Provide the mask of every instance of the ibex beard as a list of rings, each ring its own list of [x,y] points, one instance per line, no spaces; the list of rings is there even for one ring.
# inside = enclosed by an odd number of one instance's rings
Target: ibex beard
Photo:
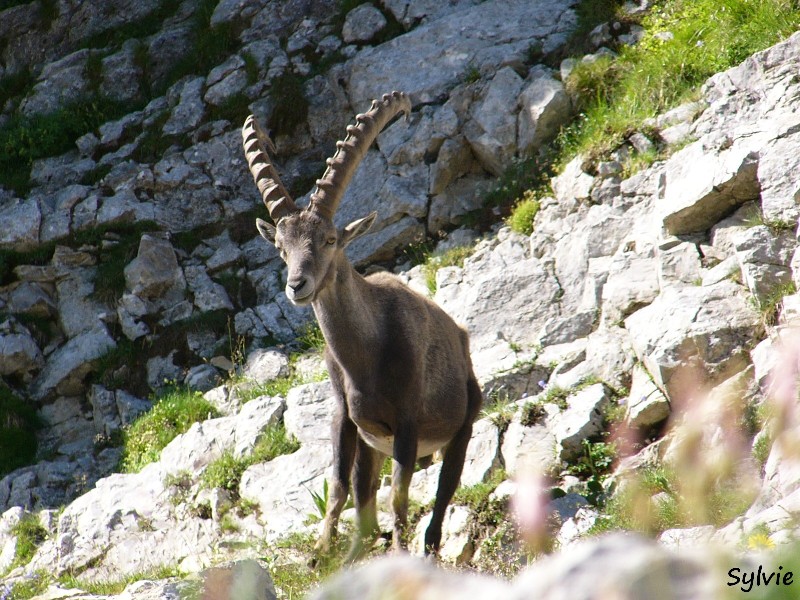
[[[333,471],[321,537],[316,546],[317,553],[328,552],[352,483],[358,528],[346,560],[354,561],[366,552],[379,534],[376,501],[382,464],[388,455],[393,459],[391,501],[394,518],[393,547],[405,549],[409,486],[417,459],[427,460],[436,450],[444,453],[433,512],[424,539],[426,554],[439,552],[444,513],[459,483],[473,424],[481,407],[482,395],[471,364],[468,336],[436,303],[412,291],[392,274],[380,272],[363,278],[346,259],[345,247],[368,231],[377,217],[375,212],[338,230],[333,221],[336,208],[356,168],[379,133],[399,113],[410,114],[411,104],[406,94],[394,92],[374,101],[368,112],[356,116],[356,123],[347,127],[347,137],[339,143],[306,208],[301,210],[286,191],[266,151],[272,144],[252,115],[246,121],[242,132],[248,165],[273,223],[258,219],[256,224],[262,238],[275,245],[287,266],[286,296],[297,305],[311,305],[326,341],[325,359],[336,398],[336,409],[332,424]]]

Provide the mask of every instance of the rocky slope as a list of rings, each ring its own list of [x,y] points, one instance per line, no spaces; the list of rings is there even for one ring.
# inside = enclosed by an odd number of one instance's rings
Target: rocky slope
[[[29,71],[32,85],[6,101],[3,119],[69,109],[71,102],[108,96],[141,107],[83,133],[65,153],[31,160],[30,182],[0,190],[0,244],[4,253],[0,372],[11,393],[36,409],[43,422],[36,461],[0,478],[0,569],[10,587],[42,576],[71,574],[86,582],[144,576],[164,566],[204,576],[205,585],[254,585],[252,598],[271,597],[276,591],[260,558],[273,570],[304,561],[283,543],[316,531],[314,494],[322,495],[329,454],[330,383],[319,378],[319,357],[288,361],[311,317],[285,300],[280,260],[252,228],[259,197],[243,161],[238,126],[249,109],[272,126],[285,181],[302,194],[351,117],[382,91],[404,89],[414,101],[412,118],[386,129],[359,169],[336,217],[343,223],[377,209],[376,229],[350,250],[354,263],[392,265],[411,286],[432,297],[470,330],[473,360],[488,402],[470,445],[462,486],[485,493],[479,502],[457,497],[446,519],[443,561],[494,572],[517,572],[528,548],[538,548],[540,519],[524,517],[540,503],[535,473],[554,476],[543,514],[555,546],[571,550],[536,562],[514,582],[458,576],[403,558],[379,560],[318,595],[336,597],[340,586],[361,586],[363,597],[380,597],[385,581],[415,581],[437,597],[459,597],[485,590],[496,596],[591,597],[598,585],[625,598],[711,597],[730,569],[762,559],[739,555],[741,544],[760,538],[766,546],[794,539],[796,510],[796,346],[792,327],[800,317],[797,264],[800,34],[707,81],[699,100],[661,115],[601,163],[577,156],[554,181],[527,237],[498,224],[485,233],[470,228],[494,179],[551,139],[572,114],[560,73],[538,63],[560,49],[576,25],[575,2],[385,2],[338,15],[332,2],[187,2],[80,5],[79,9],[36,1],[0,12],[4,76]],[[596,508],[598,493],[611,499],[636,486],[636,474],[665,466],[678,481],[644,493],[647,506],[715,493],[721,480],[753,493],[730,524],[697,517],[661,534],[659,542],[619,535],[582,540],[608,520]],[[119,431],[151,407],[150,393],[175,380],[203,392],[221,416],[195,424],[138,473],[117,473]],[[300,444],[297,451],[246,467],[234,492],[202,483],[209,466],[226,456],[247,457],[279,423]],[[441,267],[428,287],[425,268],[397,260],[399,250],[424,238],[441,239],[440,248],[475,244],[462,265]],[[204,72],[183,73],[174,66],[196,51],[202,31],[234,40]],[[175,577],[131,583],[122,598],[170,598],[196,590],[198,582]],[[672,145],[672,155],[632,175],[622,170],[625,156],[645,144]],[[245,380],[270,381],[301,370],[309,381],[280,395],[248,396]],[[422,518],[435,490],[438,464],[415,473],[411,491]],[[19,523],[33,514],[46,534],[24,564],[19,564]],[[614,422],[621,460],[607,480],[598,454]],[[781,403],[767,424],[751,417],[772,393]],[[673,551],[703,542],[721,546],[719,557]],[[52,588],[41,598],[106,598]],[[505,509],[515,497],[521,518],[516,529]],[[286,103],[307,106],[300,119],[286,115]],[[635,42],[635,31],[616,30],[617,42]],[[611,42],[609,27],[595,31],[597,44]]]

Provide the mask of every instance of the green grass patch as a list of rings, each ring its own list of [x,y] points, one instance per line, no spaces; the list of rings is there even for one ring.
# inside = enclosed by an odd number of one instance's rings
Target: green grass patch
[[[309,104],[304,91],[304,79],[291,71],[287,71],[272,81],[269,93],[273,108],[269,118],[268,125],[275,135],[290,135],[296,127],[307,120]]]
[[[123,431],[123,451],[120,468],[125,472],[138,472],[149,463],[157,461],[161,452],[176,436],[186,432],[193,423],[220,416],[218,410],[202,397],[201,393],[187,390],[183,388],[172,388],[158,398],[150,411],[141,416]]]
[[[313,351],[320,352],[324,351],[326,341],[317,321],[310,321],[298,335],[295,340],[298,344],[301,352]]]
[[[592,157],[602,156],[619,146],[630,132],[640,129],[644,120],[698,96],[700,86],[709,76],[738,64],[751,54],[775,44],[795,31],[800,25],[800,12],[795,3],[781,0],[766,0],[755,2],[748,0],[679,0],[660,4],[643,18],[645,36],[638,45],[621,47],[617,59],[602,58],[593,63],[578,63],[565,84],[576,96],[582,115],[565,132],[561,139],[563,161],[579,153]]]
[[[34,83],[35,79],[29,69],[26,68],[16,73],[8,75],[0,79],[0,107],[4,106],[7,101],[13,98],[22,97],[30,90]]]
[[[440,268],[452,266],[462,267],[465,261],[474,251],[474,246],[458,246],[439,253],[435,253],[431,255],[423,265],[422,272],[425,278],[426,285],[431,294],[435,293],[437,288],[436,281],[436,274]]]
[[[719,528],[745,512],[754,498],[734,480],[719,481],[708,489],[702,498],[688,499],[682,495],[680,481],[675,472],[664,467],[644,468],[636,478],[626,484],[622,491],[613,495],[605,504],[604,513],[596,522],[590,531],[592,535],[614,530],[638,531],[655,537],[667,529],[689,527],[709,524]]]
[[[74,575],[68,574],[57,579],[59,586],[70,589],[79,589],[89,594],[101,596],[121,594],[127,586],[138,581],[147,580],[159,580],[180,577],[184,574],[175,566],[164,565],[159,567],[148,569],[141,572],[128,575],[115,580],[84,580]]]
[[[252,465],[271,461],[279,456],[293,453],[299,449],[299,442],[293,438],[287,436],[283,423],[266,429],[263,435],[250,454],[242,457],[235,457],[231,451],[225,451],[219,458],[208,465],[201,477],[201,488],[211,489],[216,488],[225,489],[238,499],[238,490],[242,475],[246,469]]]
[[[525,235],[530,235],[533,231],[533,225],[534,219],[540,208],[540,204],[535,192],[531,190],[526,190],[523,194],[521,199],[516,203],[512,209],[511,214],[507,217],[506,222],[513,231]]]
[[[779,285],[764,298],[752,297],[752,302],[760,314],[762,323],[766,326],[772,326],[776,325],[783,305],[783,298],[788,295],[796,294],[797,290],[795,283],[791,281],[785,284]]]
[[[490,502],[490,497],[497,487],[501,483],[508,478],[504,469],[498,469],[493,472],[487,481],[470,486],[460,486],[454,494],[452,502],[456,504],[464,505],[477,512],[487,507]]]
[[[297,555],[309,558],[315,555],[314,548],[317,538],[316,534],[308,533],[295,533],[276,543],[274,548],[266,559],[269,563],[269,570],[276,588],[279,592],[279,597],[291,600],[299,600],[340,569],[342,560],[345,555],[350,542],[348,533],[342,531],[333,541],[330,553],[317,557],[317,562],[312,568],[303,560],[298,560]]]
[[[74,148],[74,141],[82,135],[95,129],[105,122],[116,119],[131,111],[131,106],[95,96],[92,98],[66,106],[50,114],[29,117],[15,116],[0,129],[0,184],[12,190],[19,196],[25,196],[30,188],[30,172],[33,161],[42,158],[60,155]]]
[[[44,593],[52,581],[51,577],[46,571],[39,570],[27,577],[22,581],[10,586],[10,595],[8,596],[10,600],[28,600]],[[0,582],[0,594],[9,589],[3,582]]]
[[[33,463],[36,456],[37,446],[36,430],[42,425],[33,405],[19,398],[4,384],[0,383],[0,478],[14,470]]]
[[[17,537],[14,562],[14,566],[19,566],[28,564],[33,557],[39,547],[47,538],[47,532],[41,524],[38,515],[30,513],[24,515],[18,523],[12,527],[11,534]]]

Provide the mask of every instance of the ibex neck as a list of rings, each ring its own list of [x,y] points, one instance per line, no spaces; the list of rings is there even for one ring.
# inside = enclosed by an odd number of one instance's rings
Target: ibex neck
[[[358,339],[367,342],[375,336],[375,329],[372,317],[372,307],[369,296],[369,284],[342,255],[331,273],[331,280],[313,302],[312,306],[328,345],[338,345],[343,340],[353,341]]]

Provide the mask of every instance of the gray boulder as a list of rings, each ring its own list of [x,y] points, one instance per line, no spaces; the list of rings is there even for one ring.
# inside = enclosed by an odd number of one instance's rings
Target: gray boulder
[[[517,152],[524,157],[556,136],[561,127],[568,121],[571,114],[571,101],[562,83],[553,77],[550,72],[542,69],[533,69],[526,80],[519,99],[520,109],[517,124]]]
[[[36,201],[14,200],[0,207],[0,247],[22,251],[31,250],[39,244],[39,230],[42,218],[42,214]]]
[[[205,78],[198,77],[193,79],[186,80],[178,83],[169,90],[178,96],[178,101],[171,114],[161,130],[165,135],[180,135],[190,133],[200,124],[205,114],[205,107],[202,94],[205,84]]]
[[[374,38],[377,34],[385,28],[387,21],[379,9],[370,4],[361,4],[347,13],[342,30],[342,38],[344,42],[348,44],[356,42],[367,42]]]
[[[505,61],[517,57],[522,61],[532,42],[539,41],[546,53],[561,44],[573,26],[572,20],[566,17],[570,4],[558,2],[531,3],[523,0],[503,0],[471,6],[466,2],[457,4],[458,10],[444,19],[433,20],[414,29],[408,33],[374,48],[358,53],[350,62],[350,83],[348,92],[352,106],[367,105],[369,101],[390,90],[403,90],[410,94],[415,104],[431,102],[444,95],[457,84],[461,82],[469,66],[482,70],[492,71]],[[415,60],[408,60],[409,52],[414,52]],[[441,3],[443,8],[450,3]]]
[[[760,317],[741,292],[741,288],[728,280],[714,285],[700,287],[666,288],[650,305],[625,318],[625,325],[637,356],[644,364],[658,386],[672,399],[687,386],[718,383],[745,368],[749,362],[749,352],[759,335],[761,324]]]
[[[735,143],[730,147],[730,140],[717,141],[715,146],[701,140],[690,145],[673,155],[666,163],[664,195],[658,204],[664,227],[672,234],[703,232],[741,205],[758,197],[759,187],[757,176],[758,156],[749,143]]]
[[[48,64],[43,69],[32,91],[21,104],[20,111],[27,116],[52,113],[66,104],[73,103],[83,98],[89,92],[89,82],[87,78],[87,62],[93,51],[84,48]]]
[[[103,325],[98,323],[94,328],[79,334],[71,339],[48,356],[44,367],[32,383],[30,391],[33,398],[41,400],[57,392],[64,395],[68,395],[81,392],[83,388],[82,381],[85,375],[91,370],[93,362],[103,356],[116,347],[116,343]]]
[[[21,376],[27,380],[32,373],[42,368],[45,362],[41,351],[28,329],[14,319],[8,319],[0,324],[0,375],[6,376],[11,375]]]
[[[174,250],[168,240],[154,235],[144,234],[140,241],[137,257],[125,267],[124,273],[127,289],[135,295],[148,299],[154,299],[164,297],[167,293],[173,291],[181,294],[187,285],[183,272],[178,264]]]
[[[472,119],[465,126],[465,134],[475,155],[485,169],[496,176],[501,175],[511,163],[517,151],[517,119],[519,95],[524,85],[523,79],[510,67],[504,67],[497,72],[487,86],[481,99],[472,106],[471,113]]]

